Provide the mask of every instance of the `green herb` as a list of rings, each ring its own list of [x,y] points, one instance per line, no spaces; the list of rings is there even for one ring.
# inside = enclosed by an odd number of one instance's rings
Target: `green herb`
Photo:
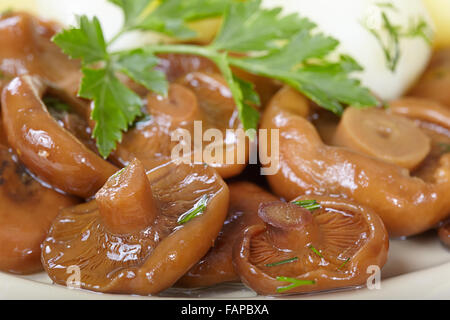
[[[325,258],[323,256],[314,246],[310,245],[307,247],[312,250],[315,254],[321,258]]]
[[[44,97],[43,100],[44,103],[47,107],[48,108],[63,112],[69,112],[70,110],[70,106],[63,102],[59,99],[54,97],[48,96]]]
[[[420,37],[431,46],[432,41],[433,32],[429,24],[421,17],[417,19],[410,19],[410,24],[406,29],[400,25],[396,25],[391,22],[386,11],[382,11],[385,9],[398,12],[398,9],[391,3],[378,3],[377,5],[381,10],[381,17],[382,23],[381,28],[378,28],[371,26],[366,22],[361,24],[376,38],[382,49],[385,57],[387,68],[394,73],[401,57],[400,42],[402,38],[413,38]]]
[[[260,113],[254,108],[261,103],[253,85],[236,77],[231,70],[233,66],[254,74],[278,80],[297,89],[319,105],[338,114],[343,111],[343,105],[364,106],[374,106],[378,102],[367,89],[362,87],[359,80],[350,78],[350,73],[363,70],[352,58],[344,55],[333,61],[330,57],[338,45],[338,41],[317,32],[315,24],[295,14],[283,16],[280,9],[262,9],[261,0],[233,0],[109,0],[122,9],[125,22],[121,29],[109,42],[105,41],[101,27],[97,18],[90,19],[85,16],[79,17],[79,26],[64,31],[54,37],[54,42],[73,58],[81,59],[83,63],[83,79],[80,93],[82,97],[94,100],[93,118],[96,122],[94,133],[100,153],[106,158],[121,139],[123,134],[141,113],[142,100],[117,79],[117,72],[123,73],[149,89],[163,95],[167,95],[168,82],[162,73],[154,69],[158,61],[155,54],[162,53],[192,54],[208,58],[216,64],[224,77],[234,98],[244,129],[257,129]],[[196,34],[187,26],[189,21],[223,15],[223,21],[220,30],[211,44],[206,46],[180,44],[166,45],[153,45],[126,51],[112,52],[111,45],[124,34],[132,30],[151,30],[182,39],[192,38]],[[231,52],[242,55],[230,55]]]
[[[183,224],[189,221],[197,216],[205,210],[207,205],[208,200],[208,196],[204,195],[195,205],[195,206],[180,217],[178,221],[179,224]]]
[[[350,258],[347,258],[340,266],[337,270],[341,270],[350,260]]]
[[[314,280],[301,280],[293,278],[281,276],[280,276],[276,278],[277,281],[288,282],[289,282],[292,284],[287,286],[282,287],[278,287],[276,291],[279,293],[282,293],[290,290],[297,287],[305,285],[312,285],[316,283]]]
[[[315,200],[301,200],[297,201],[293,201],[292,203],[300,206],[310,211],[311,211],[322,208],[321,207],[321,205]]]
[[[288,259],[277,262],[271,263],[264,265],[267,267],[271,267],[278,266],[284,264],[293,262],[298,261],[298,257],[295,257]]]
[[[444,143],[440,143],[440,147],[443,153],[449,153],[450,151],[450,144]]]

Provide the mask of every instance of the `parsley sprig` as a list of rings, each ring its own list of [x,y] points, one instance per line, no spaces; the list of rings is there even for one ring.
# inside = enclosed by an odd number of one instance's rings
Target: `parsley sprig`
[[[304,285],[312,285],[316,283],[314,280],[302,280],[294,278],[282,276],[278,276],[276,279],[277,281],[286,282],[290,282],[291,284],[287,286],[278,287],[276,290],[278,293],[282,293]]]
[[[343,55],[333,61],[330,57],[339,44],[337,40],[316,32],[316,24],[295,14],[281,15],[281,8],[263,9],[260,0],[108,0],[122,9],[124,16],[124,26],[110,41],[106,42],[98,18],[79,17],[79,26],[65,30],[54,37],[54,41],[68,55],[82,61],[83,78],[79,96],[95,101],[92,117],[97,123],[93,133],[100,153],[106,158],[121,140],[122,134],[141,114],[142,102],[139,96],[118,80],[117,73],[123,73],[148,89],[162,95],[167,95],[168,85],[165,76],[154,68],[158,64],[157,53],[175,53],[192,54],[208,58],[216,64],[224,77],[234,98],[244,129],[257,129],[259,113],[255,106],[261,104],[252,84],[236,77],[231,70],[234,66],[250,73],[275,79],[291,86],[304,94],[319,105],[338,114],[343,111],[343,105],[364,106],[375,106],[377,101],[359,81],[350,77],[351,72],[361,71],[361,67],[351,57]],[[124,34],[132,30],[153,31],[181,39],[192,39],[196,33],[189,28],[189,22],[213,16],[223,16],[222,27],[211,44],[204,46],[186,44],[154,45],[114,53],[111,49],[112,44]]]

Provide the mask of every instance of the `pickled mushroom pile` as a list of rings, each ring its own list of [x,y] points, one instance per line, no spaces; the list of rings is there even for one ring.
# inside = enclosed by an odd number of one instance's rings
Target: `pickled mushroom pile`
[[[93,118],[98,101],[79,94],[88,90],[82,71],[87,61],[67,56],[52,39],[63,27],[21,11],[0,14],[0,271],[18,274],[30,274],[44,271],[56,285],[67,286],[72,266],[80,269],[80,288],[96,292],[145,295],[157,295],[172,287],[181,290],[210,287],[225,283],[241,283],[261,295],[302,294],[363,287],[370,274],[366,271],[371,265],[382,269],[388,258],[389,238],[414,236],[432,230],[444,246],[450,246],[450,75],[450,55],[448,50],[436,53],[428,69],[406,96],[372,107],[363,107],[347,103],[341,115],[325,110],[313,96],[257,70],[253,73],[233,65],[229,75],[216,58],[184,53],[155,52],[155,70],[167,80],[167,94],[150,89],[128,74],[117,75],[117,79],[142,103],[140,113],[134,120],[125,119],[120,137],[114,137],[112,151],[106,156],[96,140],[102,127]],[[262,175],[260,170],[275,164],[253,161],[252,147],[262,148],[264,140],[276,166],[275,174]],[[252,120],[260,118],[257,135],[245,134],[244,108]],[[214,134],[200,136],[207,141],[199,145],[196,140],[198,124],[203,131],[223,135],[221,142]],[[237,89],[230,84],[230,78],[240,84],[241,106],[235,99]],[[191,150],[182,158],[174,158],[174,151]],[[229,56],[236,60],[245,55],[238,49]],[[214,160],[202,159],[206,153]],[[113,121],[106,115],[103,122]]]

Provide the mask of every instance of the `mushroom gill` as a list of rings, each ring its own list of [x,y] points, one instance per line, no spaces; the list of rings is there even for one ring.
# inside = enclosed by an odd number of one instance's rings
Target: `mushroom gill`
[[[170,162],[153,169],[147,173],[147,181],[144,177],[144,166],[137,160],[133,160],[130,165],[112,177],[96,195],[96,200],[86,204],[64,210],[55,220],[43,245],[42,258],[45,268],[52,280],[59,284],[66,284],[68,277],[67,271],[70,266],[80,267],[81,288],[102,292],[140,294],[144,295],[155,294],[171,286],[197,262],[210,249],[222,226],[227,212],[229,196],[227,186],[214,170],[204,165],[189,165]]]
[[[230,198],[228,214],[224,224],[216,240],[214,245],[202,259],[198,262],[177,282],[177,286],[189,288],[206,287],[225,282],[234,282],[239,281],[239,277],[234,270],[232,262],[232,250],[234,242],[240,235],[243,230],[250,226],[258,224],[262,224],[262,220],[258,217],[258,209],[261,204],[275,201],[279,199],[251,182],[234,182],[229,184]]]
[[[252,226],[246,229],[235,244],[233,251],[233,261],[236,271],[244,283],[260,294],[271,295],[315,292],[363,285],[369,276],[367,268],[373,265],[382,268],[386,261],[389,243],[387,232],[380,218],[370,210],[341,198],[320,196],[314,198],[321,206],[311,211],[298,205],[295,201],[305,201],[306,197],[295,198],[292,203],[276,202],[260,205],[259,216],[266,224]]]

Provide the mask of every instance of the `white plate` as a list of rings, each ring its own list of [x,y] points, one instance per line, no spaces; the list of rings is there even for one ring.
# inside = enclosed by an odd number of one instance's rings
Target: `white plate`
[[[370,289],[366,288],[328,293],[309,295],[300,295],[283,297],[289,299],[342,299],[346,300],[353,299],[450,299],[450,251],[441,245],[433,230],[426,234],[406,240],[391,240],[388,262],[382,270],[381,289]],[[164,292],[159,296],[146,297],[92,293],[84,290],[69,289],[65,287],[53,284],[45,273],[41,273],[29,276],[17,276],[4,273],[0,273],[0,299],[173,299],[187,299],[191,298],[200,299],[264,299],[265,297],[258,296],[252,291],[242,285],[236,284],[222,285],[211,288],[187,291],[171,289]]]

